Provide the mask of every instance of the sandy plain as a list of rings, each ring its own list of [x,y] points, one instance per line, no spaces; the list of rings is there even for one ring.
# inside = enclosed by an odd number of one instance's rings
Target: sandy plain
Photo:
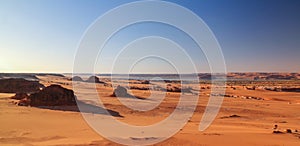
[[[208,101],[210,93],[210,84],[200,84],[201,88],[199,98],[196,109],[193,115],[186,125],[176,134],[169,139],[154,145],[187,145],[210,146],[227,146],[238,145],[251,146],[255,145],[260,146],[300,146],[300,134],[294,130],[300,130],[300,92],[279,92],[264,90],[248,90],[241,84],[232,84],[227,86],[226,91],[226,95],[219,113],[209,128],[202,132],[198,130],[198,126]],[[68,110],[73,107],[56,108],[58,107],[46,108],[19,106],[13,104],[10,98],[15,94],[0,93],[0,145],[103,145],[120,145],[106,139],[93,130],[85,121],[80,112]],[[123,117],[115,117],[118,121],[134,125],[151,125],[164,119],[170,115],[176,107],[180,93],[172,92],[168,92],[160,105],[156,108],[152,110],[144,112],[132,110],[124,105],[116,98],[111,96],[113,92],[113,88],[102,84],[97,84],[98,93],[106,108],[117,112]],[[49,76],[38,76],[40,82],[46,86],[53,84],[58,84],[66,88],[72,89],[72,82],[65,77]],[[143,90],[130,90],[136,96],[147,98],[151,94],[147,91]],[[272,134],[274,125],[278,125],[278,130],[284,132],[281,134]],[[139,87],[150,86],[148,85],[131,83],[131,86]],[[87,86],[91,83],[78,83],[83,87]],[[286,129],[291,129],[293,133],[285,133]],[[192,95],[184,93],[183,97]],[[189,85],[193,88],[200,85]],[[259,86],[263,83],[255,83]],[[248,98],[250,97],[260,97],[258,98]],[[294,84],[299,85],[298,81]],[[172,86],[176,86],[175,82]],[[87,113],[92,115],[94,113]]]

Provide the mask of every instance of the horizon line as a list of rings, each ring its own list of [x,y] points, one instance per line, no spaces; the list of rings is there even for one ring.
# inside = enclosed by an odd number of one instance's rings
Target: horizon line
[[[63,72],[0,72],[0,74],[90,74],[88,75],[93,74],[98,75],[96,74],[102,75],[127,75],[128,73],[81,73]],[[296,72],[292,72],[274,71],[267,72],[265,71],[236,71],[232,72],[226,72],[226,74],[231,73],[300,73],[300,72],[294,71]],[[175,75],[179,73],[129,73],[130,76],[131,75],[144,75],[142,74],[149,75]],[[191,74],[213,74],[210,72],[200,72],[196,73],[183,73],[180,75]],[[217,73],[213,73],[216,74],[222,74],[219,72]]]

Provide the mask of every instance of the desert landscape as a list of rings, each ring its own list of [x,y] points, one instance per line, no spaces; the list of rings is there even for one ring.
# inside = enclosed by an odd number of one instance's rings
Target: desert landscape
[[[88,109],[99,108],[96,104],[89,102],[89,97],[76,103],[76,92],[73,91],[72,84],[76,84],[87,88],[95,82],[99,97],[110,114],[101,116],[112,116],[117,120],[131,125],[144,126],[156,123],[166,118],[173,112],[177,105],[180,97],[184,98],[193,95],[199,96],[195,112],[188,122],[178,133],[164,141],[154,145],[188,145],[211,146],[229,145],[266,146],[300,146],[300,80],[300,73],[227,73],[226,93],[222,95],[212,95],[211,90],[211,76],[207,74],[198,74],[199,82],[185,82],[189,88],[182,88],[182,82],[177,80],[154,81],[144,80],[148,75],[137,75],[129,80],[122,78],[116,79],[119,86],[112,85],[112,81],[109,75],[80,76],[68,74],[0,74],[0,117],[0,145],[90,145],[120,145],[108,140],[93,130],[86,122],[77,108],[77,104],[85,105],[87,110],[80,111],[90,115],[100,115],[104,113],[95,113]],[[156,93],[166,92],[164,99],[156,108],[148,111],[136,111],[125,106],[115,97],[139,97],[131,100],[147,100],[151,92]],[[219,113],[209,128],[204,131],[198,131],[199,124],[210,96],[224,96],[224,100]],[[142,141],[149,137],[126,137],[131,140]],[[129,87],[125,88],[127,83],[129,83]],[[155,134],[151,138],[156,139]]]
[[[119,146],[123,145],[184,146],[300,146],[300,4],[300,0],[0,0],[0,146]]]

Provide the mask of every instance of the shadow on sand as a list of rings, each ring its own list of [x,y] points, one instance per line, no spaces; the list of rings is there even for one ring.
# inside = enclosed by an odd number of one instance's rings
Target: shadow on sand
[[[134,99],[145,100],[150,100],[144,97],[138,96],[137,96],[129,94],[126,93],[126,95],[118,96],[114,94],[110,95],[110,97],[124,98]]]
[[[81,101],[77,101],[77,106],[73,105],[75,106],[35,106],[38,108],[54,110],[67,111],[78,112],[94,114],[98,114],[111,116],[118,117],[124,117],[118,113],[120,112],[118,112],[113,110],[107,109],[105,109],[101,107],[91,104]],[[79,105],[80,107],[80,108],[78,107]]]

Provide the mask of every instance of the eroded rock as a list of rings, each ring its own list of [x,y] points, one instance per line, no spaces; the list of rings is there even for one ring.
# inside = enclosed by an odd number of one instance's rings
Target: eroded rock
[[[118,85],[116,89],[115,88],[112,96],[117,97],[126,97],[130,96],[128,93],[126,88],[119,85]]]
[[[62,87],[59,85],[52,85],[45,88],[39,92],[37,93],[31,94],[26,101],[30,103],[27,105],[34,106],[53,106],[72,105],[76,105],[76,101],[75,96],[73,91]]]

